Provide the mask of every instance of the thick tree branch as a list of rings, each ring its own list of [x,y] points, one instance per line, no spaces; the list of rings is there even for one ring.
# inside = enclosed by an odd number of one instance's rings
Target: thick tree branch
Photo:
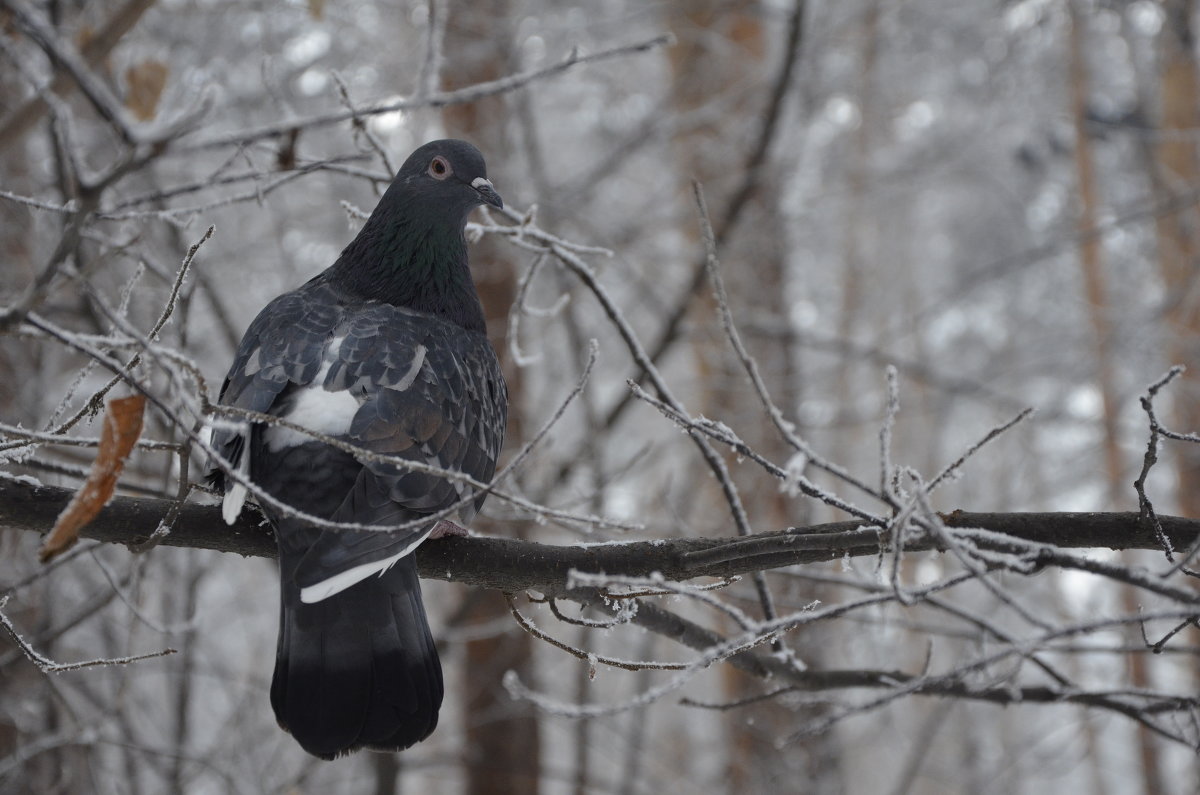
[[[657,572],[671,581],[702,577],[727,577],[791,565],[879,553],[878,531],[859,522],[840,522],[716,540],[687,538],[589,546],[544,544],[492,537],[444,538],[424,543],[417,554],[422,576],[507,591],[536,590],[548,593],[564,592],[570,570],[645,577]],[[1025,542],[1057,548],[1161,549],[1152,528],[1142,526],[1137,513],[972,513],[957,511],[944,516],[946,527],[984,529]],[[275,556],[271,529],[248,512],[231,528],[222,522],[219,506],[188,503],[181,510],[163,544],[238,553],[245,556]],[[46,533],[72,496],[71,489],[34,485],[20,480],[0,479],[0,528]],[[155,530],[174,503],[165,499],[116,497],[82,533],[85,538],[134,546],[144,542]],[[1200,538],[1200,520],[1163,516],[1161,528],[1176,548],[1186,548]],[[906,544],[910,551],[930,550],[938,546],[932,540],[916,536]],[[997,549],[1008,551],[1001,537],[992,542]],[[988,542],[975,540],[983,548]]]

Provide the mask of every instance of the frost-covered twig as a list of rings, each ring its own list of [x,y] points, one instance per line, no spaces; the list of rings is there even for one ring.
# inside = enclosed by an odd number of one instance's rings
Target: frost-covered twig
[[[669,596],[679,592],[673,589],[661,585],[663,578],[660,572],[635,585],[634,577],[624,584],[624,590],[616,591],[605,588],[600,591],[605,601],[617,601],[638,600],[648,597]],[[741,580],[741,576],[732,576],[716,582],[700,585],[688,584],[686,587],[690,593],[698,593],[722,590]],[[580,577],[580,572],[573,569],[567,576],[574,577]]]
[[[994,582],[988,571],[988,565],[995,563],[995,558],[969,544],[963,543],[957,532],[949,530],[928,502],[929,488],[923,484],[915,473],[909,473],[914,484],[912,500],[917,510],[920,521],[924,529],[940,542],[943,548],[950,550],[965,568],[972,573],[979,582],[996,597],[999,602],[1009,607],[1026,621],[1040,629],[1049,629],[1049,624],[1034,612],[1026,607],[1011,593]]]
[[[931,480],[927,487],[928,492],[932,493],[939,486],[954,475],[962,466],[984,446],[1026,419],[1033,414],[1034,410],[1027,407],[1006,422],[989,430],[984,437],[973,444],[954,461],[949,464]]]
[[[92,395],[88,401],[72,417],[56,426],[49,433],[54,436],[63,435],[86,417],[93,416],[103,408],[104,401],[111,389],[119,383],[131,379],[129,373],[141,360],[142,352],[134,353],[116,372],[115,376]],[[210,238],[216,229],[210,226],[201,238],[190,247],[177,271],[167,302],[148,335],[150,339],[154,340],[173,314],[181,287],[200,247]],[[103,346],[75,336],[75,341],[83,345],[83,352],[96,351]],[[50,330],[43,328],[41,330],[62,340],[66,332],[58,329]],[[0,452],[20,446],[22,443],[0,444]],[[90,363],[104,364],[102,359],[89,354]]]
[[[841,467],[833,464],[818,454],[798,435],[794,424],[784,418],[782,410],[775,404],[759,371],[758,364],[745,347],[733,319],[721,272],[717,251],[717,240],[711,224],[702,188],[698,182],[693,182],[693,192],[698,209],[705,249],[705,261],[708,277],[712,286],[721,316],[722,325],[768,417],[783,440],[812,464],[869,494],[888,502],[886,492],[876,490]]]
[[[520,338],[520,318],[528,314],[550,314],[558,311],[570,299],[567,293],[549,310],[533,310],[526,306],[526,298],[529,288],[547,255],[540,251],[518,281],[516,295],[508,314],[507,340],[512,361],[519,367],[524,368],[537,363],[542,357],[542,353],[527,354],[521,349]]]
[[[36,651],[18,632],[12,622],[3,611],[9,599],[7,595],[0,599],[0,624],[27,659],[44,673],[59,673],[93,667],[124,665],[148,659],[165,656],[176,653],[175,649],[167,648],[160,651],[141,655],[117,658],[98,659],[69,663],[57,663]]]
[[[1111,617],[1050,629],[1020,645],[1006,645],[955,665],[945,672],[895,681],[886,694],[808,722],[801,729],[776,743],[781,747],[804,737],[822,732],[851,716],[875,710],[906,696],[924,694],[978,699],[1002,704],[1037,703],[1077,703],[1117,712],[1142,724],[1166,738],[1195,747],[1200,736],[1195,731],[1191,737],[1152,721],[1149,716],[1160,711],[1177,711],[1193,709],[1200,703],[1200,699],[1179,697],[1155,691],[1133,691],[1109,692],[1053,687],[1019,687],[1008,681],[994,682],[974,682],[971,677],[1028,648],[1045,648],[1055,639],[1080,635],[1090,635],[1101,630],[1140,622],[1144,617],[1139,615]],[[1164,610],[1153,613],[1155,619],[1190,618],[1200,614],[1196,611]],[[1144,703],[1130,703],[1130,696]]]
[[[587,662],[591,668],[594,678],[594,665],[601,664],[630,671],[647,670],[680,670],[686,668],[688,664],[654,661],[632,661],[613,658],[585,651],[558,640],[536,627],[531,620],[520,612],[511,593],[505,593],[504,596],[510,611],[520,627],[534,637]]]
[[[617,331],[635,362],[644,371],[663,401],[682,413],[683,407],[646,353],[637,335],[619,307],[599,280],[590,266],[573,250],[557,239],[530,224],[519,226],[514,242],[527,237],[537,242],[536,250],[549,252],[584,284],[597,300],[606,315]],[[751,530],[740,498],[723,461],[696,430],[689,430],[689,435],[696,443],[703,458],[718,479],[740,534],[749,534]]]
[[[694,430],[730,447],[736,452],[754,461],[785,484],[828,505],[872,523],[883,525],[887,522],[885,517],[870,512],[845,500],[838,496],[819,487],[800,472],[782,467],[770,461],[753,449],[724,424],[702,418],[693,418],[685,412],[675,408],[649,394],[631,378],[626,384],[634,396],[652,406],[686,430]]]
[[[597,619],[589,619],[565,615],[558,606],[558,600],[553,597],[548,597],[543,600],[557,619],[567,624],[592,629],[608,629],[628,623],[636,614],[639,603],[633,600],[619,606],[611,618]]]
[[[16,426],[0,423],[0,435],[16,439],[20,439],[29,444],[44,444],[58,446],[95,448],[101,443],[98,437],[80,437],[27,430]],[[173,442],[141,439],[135,444],[136,449],[161,451],[180,451],[181,445]],[[19,443],[12,443],[0,446],[0,452],[25,445]]]
[[[732,619],[744,630],[750,631],[758,624],[734,605],[716,598],[712,594],[713,586],[696,586],[670,581],[657,572],[647,577],[634,577],[618,574],[592,573],[573,570],[568,573],[566,585],[568,589],[583,587],[600,589],[607,596],[617,599],[632,597],[643,598],[649,595],[679,595],[687,597],[725,614]],[[610,590],[614,585],[627,589],[633,589],[632,593],[615,593]]]
[[[1163,551],[1172,566],[1162,576],[1168,576],[1177,571],[1191,571],[1186,567],[1200,550],[1200,546],[1194,545],[1185,552],[1180,560],[1176,560],[1174,550],[1162,527],[1152,502],[1146,492],[1146,481],[1157,460],[1159,437],[1163,436],[1180,441],[1200,442],[1200,437],[1193,434],[1179,434],[1171,432],[1162,427],[1158,420],[1154,409],[1153,402],[1159,391],[1184,372],[1185,367],[1177,365],[1148,387],[1147,393],[1140,398],[1140,404],[1147,415],[1149,427],[1149,436],[1141,470],[1134,484],[1139,504],[1140,520],[1153,528],[1162,545]]]
[[[717,639],[682,669],[664,682],[644,690],[625,700],[608,704],[567,704],[530,689],[511,670],[506,676],[504,682],[512,697],[528,700],[547,713],[575,718],[596,717],[621,713],[653,702],[683,687],[699,672],[718,662],[743,653],[769,642],[783,632],[794,630],[802,626],[839,617],[847,613],[885,603],[891,600],[890,593],[862,597],[840,605],[810,610],[756,623],[742,633],[723,639]],[[963,578],[953,578],[921,588],[920,593],[936,592],[962,581]],[[784,667],[803,679],[805,674],[804,668],[790,659]]]
[[[278,168],[262,168],[225,174],[217,173],[202,179],[185,182],[119,199],[103,206],[96,213],[96,218],[113,220],[139,216],[123,215],[123,211],[149,204],[159,204],[180,196],[212,189],[224,185],[234,185],[247,182],[257,183],[280,172]],[[316,173],[336,165],[362,161],[365,155],[355,153],[328,157],[312,161],[303,161],[284,173],[299,175]],[[196,207],[171,211],[181,215],[200,212],[203,208]],[[156,211],[140,217],[161,217]],[[50,204],[41,208],[62,210]],[[388,179],[387,175],[381,175],[381,179]]]
[[[1145,590],[1184,604],[1200,603],[1200,595],[1187,589],[1170,585],[1160,575],[1147,573],[1134,568],[1072,554],[1061,548],[1061,542],[1057,543],[1032,541],[1004,533],[972,526],[970,522],[965,522],[954,531],[958,537],[971,540],[977,546],[1007,553],[1015,558],[1014,570],[1024,574],[1029,574],[1052,567],[1084,571]],[[1118,514],[1130,530],[1138,527],[1138,514]],[[1157,547],[1159,543],[1155,535],[1151,534],[1148,539]],[[1096,543],[1092,546],[1110,546],[1106,543]]]
[[[333,70],[332,76],[338,91],[339,96],[345,108],[352,114],[351,119],[356,134],[362,137],[379,158],[386,172],[393,175],[397,171],[387,150],[362,117],[350,96],[349,89],[339,73]]]
[[[583,55],[576,49],[557,63],[449,92],[438,92],[410,99],[361,106],[353,113],[346,111],[327,113],[220,135],[193,143],[171,148],[176,154],[183,154],[199,150],[224,148],[230,146],[246,146],[254,142],[286,135],[297,129],[311,129],[341,123],[352,119],[356,115],[366,117],[430,107],[435,108],[474,102],[483,98],[513,91],[536,81],[562,73],[574,67],[654,50],[668,45],[675,39],[669,34],[662,34],[628,45],[618,46]]]

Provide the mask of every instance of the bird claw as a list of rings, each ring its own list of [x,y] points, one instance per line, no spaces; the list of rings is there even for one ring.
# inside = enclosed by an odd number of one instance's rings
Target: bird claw
[[[470,534],[467,529],[451,521],[443,519],[438,521],[428,537],[430,539],[436,539],[449,536],[466,537]]]

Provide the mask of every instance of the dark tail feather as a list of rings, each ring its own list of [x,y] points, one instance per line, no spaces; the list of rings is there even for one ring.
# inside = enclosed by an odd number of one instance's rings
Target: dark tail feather
[[[381,750],[402,750],[427,737],[434,729],[443,695],[441,664],[425,617],[414,557],[404,557],[381,576],[373,575],[340,593],[314,604],[300,603],[298,588],[290,575],[296,562],[283,559],[282,611],[276,664],[270,696],[278,722],[311,754],[328,759],[365,747]]]

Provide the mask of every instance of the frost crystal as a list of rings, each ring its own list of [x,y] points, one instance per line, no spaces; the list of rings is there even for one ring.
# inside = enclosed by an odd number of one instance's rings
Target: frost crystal
[[[801,452],[795,452],[785,465],[785,477],[780,487],[782,491],[790,497],[797,497],[800,493],[800,484],[804,478],[804,471],[808,462],[807,456]]]

